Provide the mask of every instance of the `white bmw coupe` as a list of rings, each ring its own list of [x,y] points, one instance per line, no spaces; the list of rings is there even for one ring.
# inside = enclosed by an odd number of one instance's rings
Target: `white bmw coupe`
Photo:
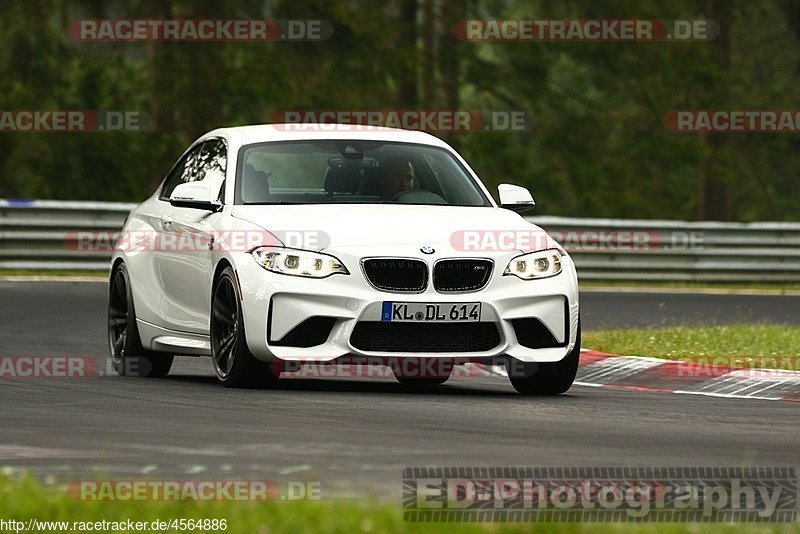
[[[183,153],[155,193],[129,214],[116,245],[110,272],[108,336],[113,367],[121,375],[164,376],[170,371],[174,356],[211,356],[218,380],[227,386],[273,385],[287,366],[310,362],[332,365],[359,360],[387,362],[401,384],[429,386],[446,382],[454,367],[466,363],[506,366],[513,387],[522,394],[560,394],[572,387],[581,350],[577,275],[571,258],[549,235],[517,214],[535,205],[529,191],[506,183],[498,187],[499,206],[464,159],[446,143],[426,133],[386,128],[337,128],[321,125],[262,125],[217,129],[202,136]]]

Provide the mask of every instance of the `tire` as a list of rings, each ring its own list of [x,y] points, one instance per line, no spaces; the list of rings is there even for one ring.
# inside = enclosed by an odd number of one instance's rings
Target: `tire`
[[[519,393],[525,395],[557,395],[565,392],[570,389],[575,379],[579,365],[581,338],[581,328],[579,320],[577,331],[575,346],[561,361],[550,363],[541,363],[537,365],[535,371],[531,374],[524,373],[525,376],[515,376],[509,371],[509,378],[514,389]]]
[[[141,343],[138,331],[129,275],[125,263],[121,263],[112,270],[109,286],[108,324],[109,349],[113,367],[116,373],[121,376],[154,377],[164,377],[169,373],[174,359],[173,355],[151,351],[144,349]]]
[[[227,387],[261,387],[271,385],[277,382],[278,376],[271,370],[269,365],[255,358],[250,352],[247,346],[241,303],[241,297],[232,267],[226,267],[216,280],[212,294],[210,329],[211,338],[212,358],[217,377],[221,383]]]

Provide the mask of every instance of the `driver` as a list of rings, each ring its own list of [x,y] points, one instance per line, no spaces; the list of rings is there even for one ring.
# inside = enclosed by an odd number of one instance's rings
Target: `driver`
[[[382,201],[389,201],[394,200],[397,195],[414,187],[414,178],[415,178],[413,165],[409,161],[402,159],[393,159],[384,162],[380,179],[382,189],[381,198]]]

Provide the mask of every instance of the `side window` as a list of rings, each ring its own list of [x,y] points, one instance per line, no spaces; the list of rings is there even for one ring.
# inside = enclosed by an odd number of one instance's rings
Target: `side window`
[[[203,145],[198,144],[179,161],[174,167],[165,181],[159,197],[162,200],[168,200],[176,186],[184,182],[192,181],[195,170]]]
[[[224,190],[225,175],[227,167],[227,149],[225,143],[221,140],[212,140],[204,143],[200,152],[196,165],[196,169],[194,175],[190,181],[197,181],[204,180],[210,184],[212,191],[217,192],[218,201],[222,198]]]

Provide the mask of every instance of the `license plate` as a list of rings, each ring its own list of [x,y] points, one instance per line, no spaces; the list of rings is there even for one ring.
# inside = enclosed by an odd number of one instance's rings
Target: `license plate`
[[[383,302],[381,318],[382,322],[479,322],[481,314],[481,303],[474,302],[464,303],[441,303],[437,304],[421,303],[389,302]]]

